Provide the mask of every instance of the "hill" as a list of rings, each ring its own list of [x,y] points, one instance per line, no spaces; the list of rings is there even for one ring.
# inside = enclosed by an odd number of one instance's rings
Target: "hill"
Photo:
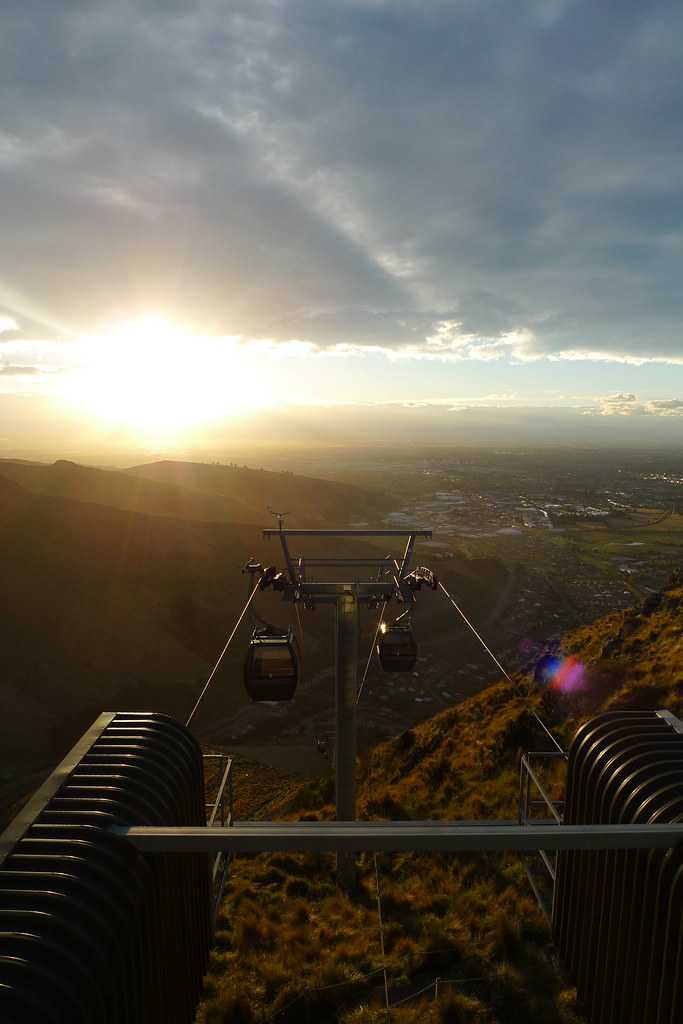
[[[3,682],[0,691],[0,742],[3,750],[1,782],[18,784],[24,775],[54,761],[100,711],[109,706],[158,706],[182,716],[222,641],[244,595],[238,569],[246,552],[259,551],[260,539],[255,528],[146,516],[76,501],[35,495],[0,477],[0,540],[2,547],[0,646],[3,656]],[[225,704],[234,706],[242,695],[224,694]]]
[[[150,497],[146,487],[194,496],[180,487],[62,462],[53,465],[0,463],[0,541],[2,549],[0,640],[4,677],[0,691],[0,808],[29,788],[36,773],[51,767],[102,709],[157,707],[184,720],[244,602],[247,583],[239,570],[251,554],[268,564],[282,559],[277,543],[263,542],[259,525],[177,517],[110,507],[102,502],[129,500],[135,487],[143,505],[159,508],[157,492]],[[227,656],[194,724],[200,734],[222,743],[239,712],[254,744],[269,745],[282,729],[282,720],[274,713],[252,714],[241,683],[242,661],[249,626],[247,622]],[[306,683],[289,717],[294,734],[315,709],[329,706],[328,678],[318,674],[329,668],[331,610],[322,608],[306,618]],[[331,489],[337,497],[337,514],[360,516],[368,506],[356,506],[357,491],[339,484]],[[260,599],[259,609],[277,623],[287,623],[291,609],[284,608],[279,597],[269,594]],[[265,496],[270,475],[256,473],[249,501]],[[271,475],[296,490],[300,478],[282,474]],[[304,762],[315,749],[312,734],[302,745]],[[354,541],[354,554],[375,551]],[[366,633],[375,627],[368,616],[363,625]],[[352,553],[340,545],[337,554]],[[463,582],[474,593],[474,581]]]
[[[246,583],[238,571],[251,554],[268,564],[282,559],[278,544],[260,539],[269,503],[294,513],[289,521],[297,526],[342,525],[369,517],[378,524],[389,498],[360,488],[286,473],[192,463],[162,462],[123,471],[95,469],[63,460],[50,464],[0,460],[0,541],[3,547],[3,614],[0,625],[3,660],[0,730],[5,755],[0,773],[0,805],[22,787],[24,778],[51,764],[104,706],[155,706],[184,717],[244,603]],[[229,654],[195,724],[200,731],[210,728],[213,741],[227,740],[233,724],[257,747],[269,745],[288,724],[299,762],[307,763],[328,704],[327,677],[317,674],[329,669],[330,610],[322,609],[306,618],[306,683],[285,724],[277,714],[253,714],[241,687],[241,665],[248,625]],[[487,602],[483,580],[503,568],[481,564],[461,584],[476,609]],[[277,623],[289,619],[281,601],[268,594],[259,602]],[[410,694],[396,710],[398,721],[382,733],[390,736],[416,707]],[[378,550],[355,540],[353,550],[338,545],[336,554],[376,554]],[[296,740],[303,718],[309,722],[306,736]],[[322,554],[313,543],[306,550]]]
[[[50,464],[0,460],[0,475],[17,483],[33,493],[71,499],[140,513],[211,522],[227,522],[263,526],[269,524],[268,506],[287,511],[298,526],[310,528],[332,523],[343,525],[352,519],[378,521],[391,508],[392,500],[388,495],[333,481],[297,476],[290,473],[194,463],[160,462],[134,467],[126,471],[94,468],[63,460]]]
[[[243,466],[210,464],[172,461],[164,461],[130,468],[125,472],[134,477],[181,488],[222,500],[229,495],[239,495],[240,504],[249,511],[250,518],[241,520],[263,523],[268,508],[284,511],[301,527],[342,525],[351,519],[376,522],[392,507],[393,499],[386,493],[336,481],[296,475],[287,471],[275,472]]]
[[[531,895],[520,861],[512,855],[422,856],[403,854],[378,857],[387,970],[393,1003],[429,985],[429,994],[392,1009],[392,1022],[508,1024],[512,1022],[575,1024],[581,1020],[573,993],[558,968],[546,925]],[[384,1021],[374,865],[371,856],[360,858],[359,891],[353,901],[334,889],[331,858],[275,855],[238,859],[232,866],[204,1003],[197,1019],[205,1024],[249,1024],[269,1020],[286,1024],[308,1019],[358,1024]],[[519,752],[541,747],[541,737],[520,696],[507,682],[499,683],[376,748],[361,767],[359,815],[371,818],[516,818]],[[683,580],[674,576],[671,587],[649,598],[641,608],[609,616],[564,638],[564,655],[572,658],[580,685],[569,694],[529,692],[528,702],[547,719],[566,746],[581,721],[609,708],[666,708],[683,715]],[[281,806],[281,816],[324,818],[333,816],[331,782],[302,787],[294,801]],[[440,984],[441,1000],[434,1001],[434,977],[454,981]]]
[[[66,462],[49,466],[20,466],[23,480],[31,473],[33,490],[0,473],[0,541],[4,555],[0,589],[3,611],[0,621],[3,678],[0,693],[0,806],[11,802],[30,786],[36,773],[54,763],[103,708],[158,706],[184,720],[245,600],[247,582],[240,574],[240,568],[252,553],[266,564],[279,554],[274,545],[264,542],[257,526],[150,515],[106,506],[99,500],[130,498],[131,488],[164,487],[120,474],[88,470]],[[248,702],[241,685],[241,669],[247,625],[240,643],[228,652],[204,712],[230,717]],[[276,622],[283,620],[281,602],[268,595],[262,603]],[[311,623],[310,662],[315,671],[317,624]],[[50,489],[88,497],[84,501],[46,493]]]

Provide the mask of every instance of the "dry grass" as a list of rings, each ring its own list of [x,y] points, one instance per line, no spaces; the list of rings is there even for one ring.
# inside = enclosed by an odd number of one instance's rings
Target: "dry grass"
[[[580,1024],[573,992],[557,969],[547,929],[530,893],[521,864],[514,856],[397,854],[379,856],[387,967],[393,1002],[440,978],[459,979],[459,985],[443,986],[437,1003],[432,991],[391,1011],[394,1024],[458,1024],[462,1022],[548,1024]],[[387,1024],[382,1005],[383,993],[372,856],[364,855],[358,861],[358,890],[352,900],[335,889],[331,856],[272,855],[238,859],[232,869],[219,922],[219,932],[199,1021],[205,1024],[250,1024],[339,1021],[345,1024]],[[538,731],[511,686],[500,683],[376,748],[364,763],[359,788],[359,815],[370,818],[514,818],[516,813],[519,752],[540,747]],[[609,617],[568,637],[564,648],[586,663],[588,687],[579,695],[544,704],[557,734],[568,743],[579,722],[604,708],[668,706],[675,714],[683,711],[683,587],[669,590],[648,614],[627,613]],[[303,787],[287,809],[288,816],[331,816],[329,779]],[[529,698],[541,710],[541,696]]]

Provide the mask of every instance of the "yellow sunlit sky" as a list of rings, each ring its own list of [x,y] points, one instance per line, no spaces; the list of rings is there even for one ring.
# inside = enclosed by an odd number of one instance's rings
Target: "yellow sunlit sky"
[[[28,448],[55,438],[100,439],[123,430],[143,443],[154,437],[174,440],[280,410],[327,408],[330,431],[350,403],[357,407],[357,434],[383,434],[382,420],[367,412],[379,406],[434,410],[431,434],[447,439],[457,419],[459,437],[479,418],[504,435],[500,410],[529,421],[529,436],[542,437],[539,415],[564,441],[648,438],[676,441],[683,430],[683,254],[680,44],[683,8],[671,0],[642,4],[564,0],[476,3],[303,0],[297,3],[244,0],[186,5],[155,0],[77,4],[5,0],[0,48],[0,452]],[[402,434],[410,439],[420,414],[401,414]]]
[[[144,435],[172,435],[222,417],[236,416],[269,405],[275,398],[273,374],[263,357],[255,346],[246,347],[236,338],[188,338],[181,330],[162,318],[150,317],[122,324],[107,333],[78,341],[73,347],[74,366],[61,374],[54,387],[54,394],[86,410],[93,419],[103,423],[138,430]]]

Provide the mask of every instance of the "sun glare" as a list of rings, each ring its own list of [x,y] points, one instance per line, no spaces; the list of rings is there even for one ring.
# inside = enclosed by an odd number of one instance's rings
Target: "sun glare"
[[[213,420],[237,415],[255,409],[269,398],[261,380],[255,388],[255,355],[237,338],[191,336],[162,318],[150,317],[119,326],[101,335],[80,340],[77,365],[68,375],[61,390],[64,397],[83,408],[100,422],[142,434],[161,438],[175,436]]]

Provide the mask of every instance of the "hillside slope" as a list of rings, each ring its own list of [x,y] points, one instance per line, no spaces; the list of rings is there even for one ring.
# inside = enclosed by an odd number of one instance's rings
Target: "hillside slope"
[[[240,521],[264,523],[268,518],[267,508],[288,512],[291,521],[302,527],[324,527],[343,526],[353,519],[376,523],[391,507],[392,499],[386,494],[335,481],[294,475],[288,472],[275,472],[244,467],[173,461],[163,461],[130,468],[125,472],[132,477],[175,486],[216,498],[238,495],[241,504],[250,511],[250,517]]]
[[[0,640],[4,668],[0,693],[0,805],[14,799],[33,774],[52,765],[102,709],[156,707],[184,720],[245,600],[247,582],[239,571],[251,554],[266,564],[283,562],[278,542],[263,541],[259,524],[206,521],[185,504],[168,506],[189,513],[187,518],[109,507],[104,500],[123,503],[137,487],[142,507],[159,509],[157,488],[193,498],[193,491],[108,471],[91,470],[69,463],[42,465],[0,463],[0,542],[2,549]],[[240,679],[249,624],[246,620],[193,724],[201,736],[209,731],[214,742],[225,741],[229,725],[251,710]],[[288,716],[295,740],[303,720],[329,706],[329,687],[318,675],[330,662],[331,609],[324,607],[305,617],[307,678]],[[276,742],[285,723],[272,709],[258,709],[240,726],[254,744]],[[292,610],[271,592],[258,599],[259,610],[276,623],[287,624]],[[338,516],[361,515],[365,506],[356,506],[356,490],[335,485]],[[461,588],[477,608],[484,598],[474,580],[463,579]],[[337,555],[377,553],[359,540],[350,548],[338,544]],[[290,487],[295,500],[299,477],[271,473]],[[369,644],[375,618],[365,613],[363,644]],[[311,750],[319,767],[312,734],[302,739],[305,760]],[[265,476],[248,500],[262,500]],[[313,555],[323,553],[313,540],[305,549]],[[197,494],[199,500],[219,501],[217,496]],[[72,497],[49,491],[67,490]]]
[[[297,526],[345,525],[352,519],[370,519],[376,523],[389,509],[392,501],[387,495],[336,482],[247,468],[177,462],[159,462],[123,470],[100,469],[62,460],[50,464],[0,460],[0,476],[13,481],[33,493],[76,500],[140,513],[211,522],[224,522],[266,526],[271,524],[268,507],[288,511]]]
[[[139,514],[79,501],[33,494],[0,476],[0,541],[3,553],[0,578],[2,675],[0,691],[0,803],[3,783],[9,787],[41,766],[54,763],[100,711],[125,706],[137,709],[154,706],[184,718],[245,599],[246,583],[239,570],[250,553],[265,560],[274,553],[256,527],[184,520]],[[213,705],[228,714],[247,701],[240,684],[243,644],[230,651],[216,680]]]
[[[234,496],[217,496],[195,492],[170,484],[130,476],[123,471],[85,466],[66,460],[59,460],[52,464],[42,463],[22,463],[0,459],[0,476],[10,479],[32,493],[65,498],[147,514],[163,515],[178,518],[217,521],[251,522],[254,511]]]
[[[405,854],[378,857],[387,968],[393,1002],[431,983],[427,1001],[411,1000],[391,1011],[393,1022],[481,1022],[485,1024],[579,1022],[574,995],[558,970],[547,929],[531,895],[520,863],[514,855],[420,856]],[[334,889],[331,858],[276,855],[237,860],[231,870],[205,1001],[198,1019],[209,1024],[312,1021],[385,1022],[381,1002],[381,958],[375,904],[375,877],[372,857],[360,858],[359,893],[352,901]],[[363,768],[359,791],[359,815],[374,818],[516,818],[519,752],[546,746],[519,696],[508,683],[499,683],[376,748]],[[643,608],[607,617],[566,637],[564,648],[579,685],[572,691],[529,692],[529,700],[567,745],[580,721],[608,708],[667,708],[683,716],[683,581],[674,579],[667,590],[647,600]],[[332,817],[332,785],[305,786],[284,816]],[[441,986],[442,1000],[434,1001],[434,977],[456,981]]]

